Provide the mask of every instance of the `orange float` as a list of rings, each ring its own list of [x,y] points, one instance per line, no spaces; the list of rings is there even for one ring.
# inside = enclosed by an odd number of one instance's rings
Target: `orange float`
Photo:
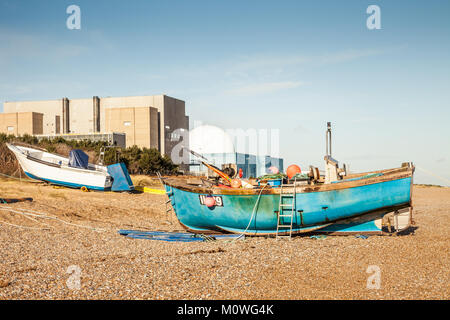
[[[287,169],[286,173],[289,179],[292,179],[296,174],[301,173],[301,168],[297,165],[293,164],[295,165],[290,165]]]

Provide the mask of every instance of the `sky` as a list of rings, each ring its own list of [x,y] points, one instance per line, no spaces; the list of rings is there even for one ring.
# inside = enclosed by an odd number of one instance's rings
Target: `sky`
[[[285,167],[294,163],[306,168],[310,165],[323,167],[326,123],[332,121],[333,139],[333,157],[349,165],[351,171],[364,171],[398,167],[404,161],[416,164],[415,183],[450,185],[450,0],[412,1],[351,0],[345,1],[201,1],[131,1],[0,0],[0,112],[5,101],[75,98],[165,94],[185,101],[191,127],[200,123],[214,125],[230,130],[268,130],[279,134],[279,154],[284,160]],[[81,29],[68,29],[66,23],[71,14],[65,13],[70,4],[79,6],[81,14]],[[366,21],[373,14],[366,11],[371,4],[380,7],[380,29],[369,29]]]

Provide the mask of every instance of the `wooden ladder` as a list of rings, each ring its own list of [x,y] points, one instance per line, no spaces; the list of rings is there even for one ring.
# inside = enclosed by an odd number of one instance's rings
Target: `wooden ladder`
[[[280,192],[279,209],[277,215],[277,226],[276,237],[277,239],[282,238],[287,238],[292,239],[292,234],[293,220],[295,212],[296,206],[296,179],[294,179],[294,184],[284,184],[286,185],[281,184],[280,188]],[[289,235],[280,235],[280,232],[287,232],[279,229],[285,229],[289,228]],[[286,192],[284,187],[293,187],[293,192]],[[290,223],[286,224],[283,218],[290,218]],[[283,199],[290,199],[291,203],[284,203]]]

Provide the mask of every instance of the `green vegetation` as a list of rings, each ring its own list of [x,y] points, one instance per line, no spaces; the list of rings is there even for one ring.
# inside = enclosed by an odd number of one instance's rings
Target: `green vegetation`
[[[428,187],[434,187],[445,188],[445,186],[434,184],[414,184],[415,186]]]
[[[162,156],[158,150],[153,148],[141,148],[135,146],[124,149],[120,148],[105,148],[104,165],[108,165],[119,162],[124,162],[130,174],[145,174],[149,175],[154,174],[159,171],[162,174],[173,174],[177,172],[178,166],[174,164],[168,156]],[[49,139],[45,138],[40,140],[33,136],[27,135],[17,137],[13,135],[7,135],[0,132],[0,146],[7,142],[19,142],[45,149],[49,152],[54,153],[59,153],[67,157],[69,149],[81,149],[90,155],[90,162],[95,162],[99,158],[102,147],[107,147],[109,143],[100,141],[96,142],[88,140],[82,140],[78,141],[72,140],[66,140],[60,137]]]

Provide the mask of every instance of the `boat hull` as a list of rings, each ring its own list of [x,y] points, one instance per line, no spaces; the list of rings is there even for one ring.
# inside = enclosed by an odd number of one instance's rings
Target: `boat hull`
[[[107,191],[111,190],[111,186],[106,186],[94,185],[92,181],[90,184],[86,183],[80,183],[57,180],[41,177],[39,177],[35,175],[28,172],[24,171],[27,176],[32,179],[41,181],[56,185],[58,185],[71,188],[75,188],[79,189],[80,188],[85,187],[89,190],[103,191]]]
[[[9,149],[14,153],[26,175],[32,179],[43,181],[53,184],[74,188],[86,187],[88,189],[93,190],[106,191],[111,189],[112,182],[108,173],[99,171],[83,169],[65,166],[56,163],[52,163],[30,157],[25,154],[18,148],[14,146],[8,145]],[[61,157],[61,159],[66,160],[65,158]]]
[[[349,187],[315,192],[301,192],[296,194],[292,233],[298,233],[309,232],[327,228],[331,231],[339,231],[339,222],[349,218],[360,217],[371,214],[376,213],[373,219],[378,219],[387,213],[410,206],[412,176]],[[177,217],[182,225],[187,229],[194,232],[224,232],[241,233],[249,235],[276,235],[280,195],[272,193],[264,194],[228,194],[215,191],[212,195],[221,198],[222,206],[216,206],[209,208],[200,202],[201,197],[211,195],[211,193],[202,193],[191,191],[168,184],[166,189]],[[370,222],[363,221],[360,223],[342,224],[343,228],[348,228],[359,231],[358,226],[365,225],[362,229],[370,225]],[[283,224],[290,224],[290,217],[280,217]],[[370,226],[375,230],[380,230],[379,226]]]

